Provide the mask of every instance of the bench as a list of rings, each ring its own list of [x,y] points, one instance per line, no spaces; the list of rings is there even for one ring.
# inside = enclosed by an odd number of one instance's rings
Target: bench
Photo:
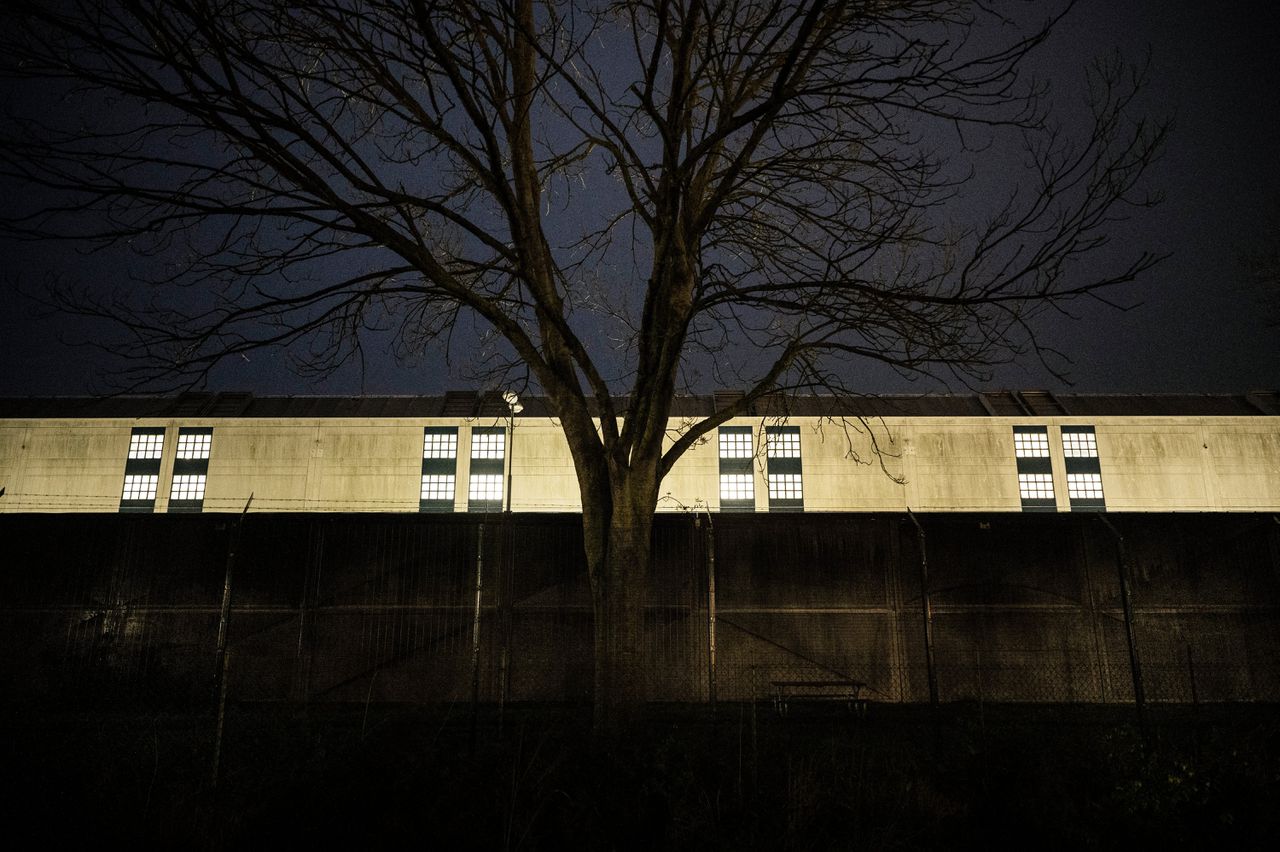
[[[787,716],[792,703],[842,703],[851,711],[855,711],[860,715],[865,714],[867,701],[863,694],[867,684],[858,680],[844,679],[842,680],[789,680],[772,682],[774,706],[779,716]]]

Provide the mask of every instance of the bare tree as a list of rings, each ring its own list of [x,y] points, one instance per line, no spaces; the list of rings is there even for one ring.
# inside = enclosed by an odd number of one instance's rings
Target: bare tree
[[[366,330],[394,327],[402,354],[449,336],[460,320],[475,319],[501,343],[489,379],[527,381],[544,393],[562,424],[579,480],[595,619],[597,727],[616,728],[643,698],[642,620],[652,520],[662,478],[693,443],[774,391],[844,389],[849,364],[870,359],[907,373],[972,377],[1020,353],[1045,358],[1030,324],[1037,314],[1130,280],[1156,261],[1142,252],[1109,274],[1084,278],[1076,261],[1105,242],[1110,223],[1151,200],[1136,190],[1165,130],[1131,113],[1140,76],[1116,60],[1093,67],[1086,120],[1070,133],[1054,124],[1047,90],[1023,68],[1058,19],[1026,25],[1030,5],[941,0],[700,0],[590,2],[325,0],[299,5],[261,0],[14,3],[4,15],[3,70],[12,91],[40,92],[69,108],[12,114],[2,148],[3,173],[40,190],[41,204],[7,218],[9,233],[123,244],[156,260],[148,285],[123,292],[61,291],[64,308],[125,323],[124,376],[133,387],[199,382],[219,360],[265,346],[301,346],[313,368],[329,368],[358,352]],[[669,436],[672,395],[703,375],[747,390],[715,413]]]

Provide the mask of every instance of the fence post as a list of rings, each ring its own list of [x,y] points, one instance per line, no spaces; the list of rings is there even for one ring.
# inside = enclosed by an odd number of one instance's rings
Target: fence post
[[[230,534],[216,647],[215,670],[216,719],[213,753],[211,764],[211,786],[216,788],[218,782],[221,746],[223,737],[229,663],[228,639],[231,608],[233,572],[244,521],[253,499],[252,492]]]
[[[1116,556],[1120,593],[1135,700],[1135,705],[1140,729],[1145,740],[1147,736],[1147,723],[1145,709],[1145,694],[1139,657],[1138,656],[1128,580],[1128,556],[1124,538],[1116,527],[1103,515],[1097,515],[1098,520],[1109,530],[1116,540]]]
[[[470,750],[474,752],[477,734],[480,681],[480,650],[482,603],[483,556],[484,540],[484,522],[482,519],[478,526],[474,609],[472,638],[473,642],[472,653],[473,672],[472,685],[472,699],[470,737]]]
[[[710,513],[708,512],[707,544],[708,548],[708,696],[713,717],[716,711],[717,701],[716,640],[716,576],[715,553],[715,535]]]
[[[939,696],[935,664],[933,637],[931,603],[928,584],[928,571],[925,532],[915,515],[908,509],[907,515],[916,528],[920,554],[920,582],[928,683],[931,706],[936,709],[939,703]]]

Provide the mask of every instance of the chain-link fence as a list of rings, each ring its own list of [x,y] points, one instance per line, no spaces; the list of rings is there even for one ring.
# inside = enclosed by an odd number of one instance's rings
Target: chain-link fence
[[[904,517],[794,515],[662,515],[656,524],[645,631],[647,695],[652,701],[686,703],[847,698],[851,691],[872,702],[929,702],[933,683],[940,701],[1087,703],[1132,702],[1137,678],[1150,702],[1280,701],[1280,581],[1277,577],[1277,535],[1266,518],[1216,516],[1123,518],[1127,557],[1107,530],[1083,517],[923,517],[920,531]],[[7,516],[2,521],[9,552],[3,583],[3,659],[10,700],[208,708],[222,690],[230,702],[387,702],[452,705],[590,701],[593,687],[593,619],[578,517],[489,515]],[[1131,581],[1131,612],[1126,616],[1118,577],[1122,558]]]

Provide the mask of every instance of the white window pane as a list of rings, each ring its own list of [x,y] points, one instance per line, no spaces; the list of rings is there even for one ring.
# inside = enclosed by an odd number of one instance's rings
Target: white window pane
[[[1100,473],[1068,473],[1067,478],[1069,499],[1104,499]]]
[[[769,458],[800,458],[800,436],[798,431],[785,430],[787,431],[766,431],[767,454]]]
[[[772,474],[768,477],[769,491],[769,498],[774,499],[802,499],[802,476],[798,474]]]
[[[135,434],[131,435],[130,445],[128,455],[128,459],[158,459],[162,456],[164,433],[148,434]]]
[[[752,474],[721,474],[720,479],[720,500],[754,500],[754,482]]]
[[[428,474],[422,476],[421,499],[426,500],[442,500],[452,502],[454,498],[456,475]]]
[[[423,458],[430,459],[455,459],[457,455],[457,435],[455,431],[451,433],[425,433],[424,438],[424,445]]]
[[[155,500],[158,486],[158,474],[145,474],[143,475],[126,475],[123,488],[122,499],[127,500]]]
[[[1054,499],[1052,475],[1047,473],[1022,473],[1018,475],[1021,499]]]
[[[719,435],[719,457],[727,459],[748,458],[753,457],[752,444],[752,435],[750,431],[732,431],[720,430]]]
[[[177,459],[209,459],[212,434],[206,433],[179,433],[176,454]]]
[[[205,491],[206,475],[200,474],[196,475],[174,475],[170,499],[175,500],[203,500]]]
[[[505,432],[472,432],[471,459],[500,459],[504,458]]]
[[[1088,432],[1063,431],[1062,436],[1064,455],[1068,457],[1087,457],[1094,458],[1098,457],[1098,453],[1095,433]]]
[[[492,502],[501,501],[503,497],[503,476],[499,474],[474,474],[470,477],[469,488],[469,501],[488,501]]]
[[[1014,434],[1015,446],[1015,456],[1021,458],[1046,458],[1050,456],[1047,432],[1042,431],[1021,431],[1015,430]]]

